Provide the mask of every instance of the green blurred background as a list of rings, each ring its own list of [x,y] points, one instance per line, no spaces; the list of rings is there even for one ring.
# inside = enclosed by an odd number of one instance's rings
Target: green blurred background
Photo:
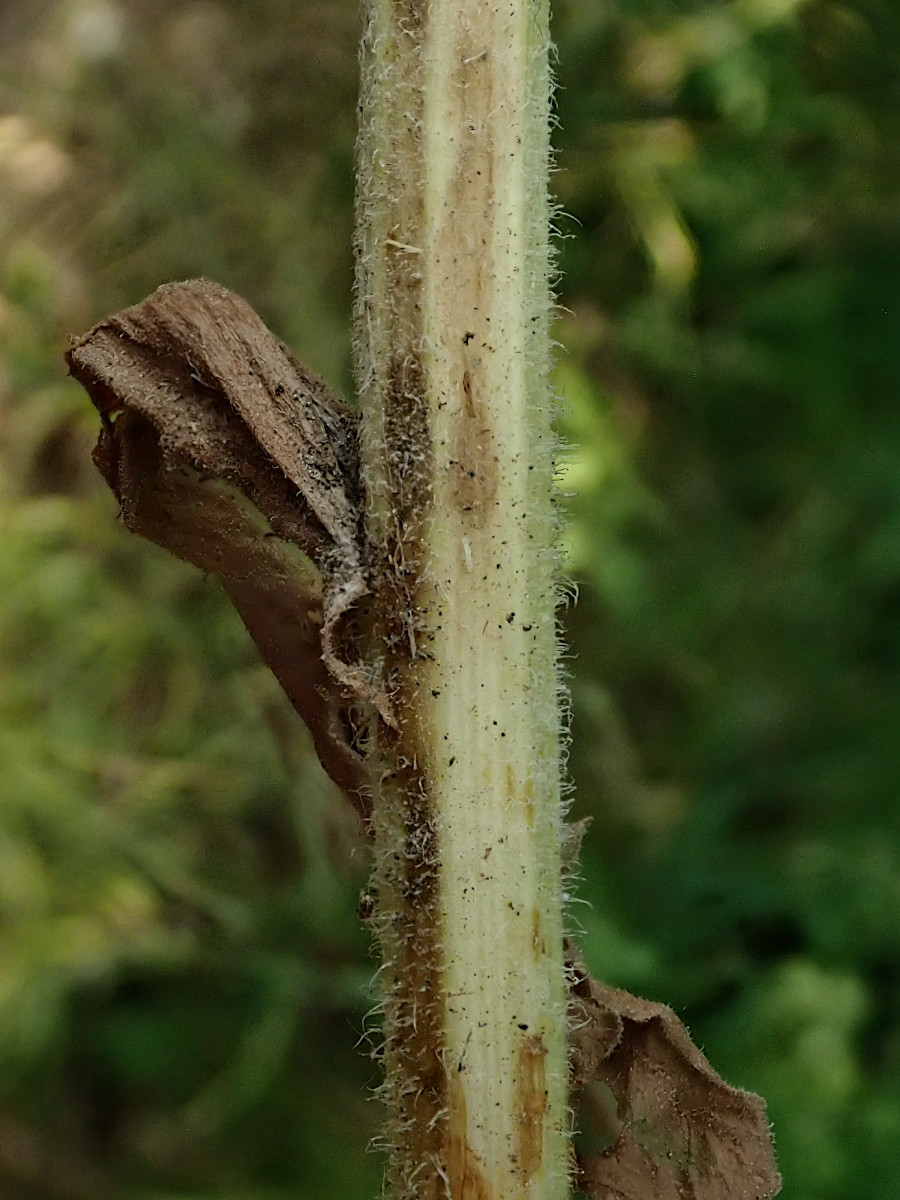
[[[557,0],[560,299],[558,376],[570,453],[568,550],[581,601],[565,613],[572,651],[574,815],[594,815],[574,912],[595,974],[675,1007],[726,1078],[768,1097],[788,1200],[895,1200],[900,1193],[900,190],[900,9],[895,0]],[[373,1200],[381,1191],[370,1059],[373,964],[355,906],[368,866],[353,824],[311,755],[309,741],[214,584],[124,532],[89,456],[97,421],[60,361],[67,337],[168,280],[205,273],[243,293],[298,354],[348,394],[357,5],[351,0],[9,0],[0,7],[0,1197],[16,1200]]]

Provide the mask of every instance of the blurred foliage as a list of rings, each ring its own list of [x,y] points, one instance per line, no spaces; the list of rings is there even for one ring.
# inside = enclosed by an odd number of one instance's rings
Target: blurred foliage
[[[567,616],[573,647],[575,813],[594,813],[576,917],[593,970],[609,981],[674,1005],[727,1078],[768,1096],[789,1200],[893,1200],[900,1192],[900,458],[900,10],[889,0],[557,0],[561,302],[559,383],[571,443],[569,549],[582,600]],[[60,363],[66,337],[167,280],[205,273],[240,291],[309,364],[349,391],[348,331],[357,19],[355,0],[7,0],[0,7],[0,1188],[5,1200],[363,1200],[379,1194],[378,1156],[364,1154],[378,1111],[365,1097],[375,1070],[353,1044],[366,1032],[373,968],[354,908],[367,865],[353,826],[311,755],[308,740],[214,586],[123,532],[90,460],[95,418]]]

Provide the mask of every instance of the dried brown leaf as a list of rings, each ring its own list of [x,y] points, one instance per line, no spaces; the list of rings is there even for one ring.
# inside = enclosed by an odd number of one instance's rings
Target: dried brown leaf
[[[72,344],[66,356],[72,375],[86,388],[104,423],[93,459],[118,499],[126,527],[219,578],[260,651],[310,729],[325,769],[364,812],[362,760],[353,745],[347,718],[348,706],[360,698],[374,703],[389,720],[387,701],[373,691],[347,645],[345,616],[367,590],[362,552],[356,414],[289,353],[242,298],[208,280],[165,285],[139,304],[107,318]]]
[[[573,957],[570,964],[576,978],[571,991],[574,1084],[581,1101],[581,1123],[590,1143],[579,1153],[580,1187],[591,1200],[769,1200],[781,1189],[764,1102],[757,1096],[725,1084],[692,1041],[684,1025],[667,1006],[646,1001],[593,980]]]

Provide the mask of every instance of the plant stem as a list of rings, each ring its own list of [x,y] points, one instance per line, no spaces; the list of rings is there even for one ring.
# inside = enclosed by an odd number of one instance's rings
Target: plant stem
[[[375,736],[376,927],[383,959],[385,1094],[389,1109],[388,1176],[394,1200],[560,1200],[568,1194],[567,1087],[560,847],[560,729],[556,656],[553,458],[549,395],[549,38],[546,0],[368,0],[364,42],[358,194],[357,364],[363,415],[361,451],[372,567],[371,651],[392,709],[394,728],[380,721]]]

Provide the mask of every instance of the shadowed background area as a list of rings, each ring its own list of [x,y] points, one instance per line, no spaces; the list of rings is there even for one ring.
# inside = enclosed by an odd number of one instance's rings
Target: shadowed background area
[[[569,454],[567,547],[581,602],[564,613],[572,650],[574,816],[594,815],[573,913],[594,974],[675,1008],[726,1079],[767,1096],[788,1200],[894,1200],[900,1192],[900,133],[900,11],[892,0],[558,0],[560,276],[559,385]],[[7,1200],[369,1200],[380,1193],[380,1160],[365,1147],[377,1130],[376,1067],[365,1055],[375,965],[355,909],[368,868],[354,820],[315,761],[309,739],[218,589],[197,572],[126,534],[90,457],[97,418],[61,362],[68,337],[168,280],[206,274],[244,295],[305,362],[350,396],[349,324],[358,11],[354,0],[5,0],[0,12],[0,1190]]]

